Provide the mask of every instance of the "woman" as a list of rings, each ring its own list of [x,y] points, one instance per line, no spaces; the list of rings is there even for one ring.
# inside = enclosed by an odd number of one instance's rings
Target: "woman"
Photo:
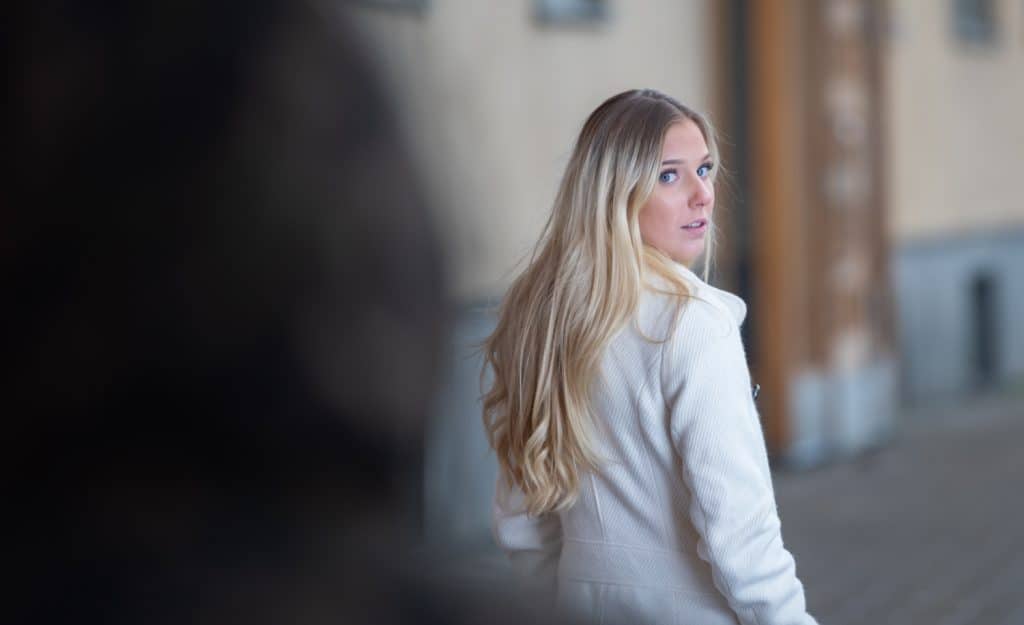
[[[496,540],[522,572],[556,591],[558,606],[590,623],[738,623],[757,625],[812,623],[791,555],[783,547],[765,449],[739,330],[747,309],[742,299],[704,283],[690,268],[702,257],[705,276],[712,256],[714,181],[718,155],[711,128],[702,116],[656,90],[634,90],[614,96],[597,108],[585,122],[561,183],[548,224],[528,267],[514,282],[501,307],[497,328],[484,345],[494,384],[484,398],[484,422],[500,464],[494,522]]]

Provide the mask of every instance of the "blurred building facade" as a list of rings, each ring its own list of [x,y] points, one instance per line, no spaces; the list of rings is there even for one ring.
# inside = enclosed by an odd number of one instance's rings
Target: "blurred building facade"
[[[541,230],[574,138],[586,115],[609,95],[634,87],[656,87],[707,113],[724,134],[725,167],[732,172],[719,190],[718,210],[723,243],[713,281],[739,293],[751,304],[744,335],[754,378],[764,388],[759,404],[771,453],[781,463],[806,467],[883,443],[896,426],[899,403],[958,393],[1024,373],[1024,327],[1011,312],[1024,304],[1024,206],[1009,186],[1009,171],[1024,158],[1024,83],[1024,6],[1014,0],[983,2],[912,0],[782,0],[520,0],[368,0],[345,7],[390,85],[449,249],[448,265],[457,307],[450,357],[427,443],[424,490],[426,529],[429,539],[468,546],[486,540],[496,466],[483,436],[479,408],[481,358],[474,348],[492,328],[494,307]],[[985,40],[985,15],[994,16],[996,34]]]
[[[890,31],[885,52],[890,179],[888,228],[892,241],[892,269],[899,319],[903,395],[910,402],[944,401],[955,395],[1021,378],[1024,371],[1024,198],[1015,188],[1024,155],[1024,3],[1013,0],[929,2],[892,0],[889,6]]]

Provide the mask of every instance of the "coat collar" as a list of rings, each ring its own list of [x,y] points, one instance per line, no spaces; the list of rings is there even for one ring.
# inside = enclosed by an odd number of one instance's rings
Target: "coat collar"
[[[742,325],[747,313],[747,306],[744,300],[738,296],[725,290],[714,287],[707,283],[694,272],[683,264],[673,263],[679,274],[688,282],[694,285],[697,291],[709,299],[713,303],[732,315],[738,325]]]

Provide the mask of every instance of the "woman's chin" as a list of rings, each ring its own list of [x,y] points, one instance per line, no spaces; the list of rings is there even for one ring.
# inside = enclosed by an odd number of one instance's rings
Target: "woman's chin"
[[[674,261],[687,267],[690,268],[697,262],[704,250],[704,246],[700,245],[698,249],[689,249],[676,254],[671,255]]]

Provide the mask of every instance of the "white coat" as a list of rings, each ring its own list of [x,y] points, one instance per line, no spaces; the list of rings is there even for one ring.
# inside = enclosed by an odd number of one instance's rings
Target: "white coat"
[[[751,380],[739,332],[747,307],[739,297],[708,285],[681,264],[678,269],[695,291],[673,326],[674,300],[650,290],[642,295],[635,322],[628,324],[608,345],[592,401],[605,460],[599,472],[582,476],[578,501],[569,510],[533,518],[524,513],[522,493],[498,479],[493,520],[494,537],[519,571],[554,592],[558,608],[589,624],[811,625],[816,622],[806,611],[803,587],[796,576],[794,559],[783,545],[762,431],[751,391]]]

